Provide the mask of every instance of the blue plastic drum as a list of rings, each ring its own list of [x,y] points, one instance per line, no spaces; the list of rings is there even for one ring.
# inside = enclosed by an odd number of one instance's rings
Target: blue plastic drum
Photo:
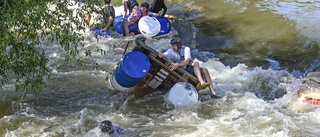
[[[171,24],[169,20],[167,18],[158,16],[159,17],[156,17],[158,21],[159,21],[161,26],[160,31],[156,36],[158,36],[166,34],[170,32],[171,30]]]
[[[132,51],[130,52],[125,54],[125,55],[122,61],[117,67],[114,72],[115,78],[118,84],[124,87],[128,88],[133,87],[140,82],[141,79],[149,72],[150,68],[150,62],[148,58],[144,53],[137,51]]]
[[[93,30],[93,33],[98,36],[103,37],[110,37],[111,35],[110,31],[109,30],[103,31],[101,30],[103,29],[97,29]]]
[[[129,15],[128,13],[125,20],[124,18],[124,21],[120,22],[120,20],[121,20],[123,16],[121,15],[115,17],[114,24],[114,29],[117,33],[122,34],[124,34],[124,23],[128,20],[126,19],[130,16]],[[133,32],[138,29],[138,25],[135,21],[135,23],[130,25],[129,28],[129,33],[132,32]]]

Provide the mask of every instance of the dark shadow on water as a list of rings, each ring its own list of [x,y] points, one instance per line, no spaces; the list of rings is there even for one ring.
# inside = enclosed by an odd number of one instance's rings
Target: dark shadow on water
[[[316,41],[307,43],[308,39],[300,34],[297,30],[292,30],[290,37],[278,37],[270,39],[265,39],[262,41],[259,39],[237,40],[237,30],[227,23],[223,17],[215,20],[210,20],[203,18],[198,18],[192,21],[196,29],[189,29],[189,31],[182,30],[178,32],[181,37],[185,37],[185,35],[196,34],[196,39],[195,48],[201,51],[209,51],[215,54],[214,58],[218,58],[221,62],[232,67],[239,63],[243,63],[250,67],[262,67],[266,69],[270,68],[277,70],[286,70],[290,72],[300,72],[294,75],[300,76],[318,64],[313,63],[320,58],[320,48]],[[194,39],[189,37],[184,38],[188,41],[186,44],[193,44],[189,41]],[[274,66],[276,61],[278,63],[276,67]],[[180,28],[181,27],[183,23],[179,23]],[[271,58],[272,62],[269,62]]]

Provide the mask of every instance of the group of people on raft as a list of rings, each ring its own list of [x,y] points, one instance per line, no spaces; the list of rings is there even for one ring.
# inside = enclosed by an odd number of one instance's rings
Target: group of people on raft
[[[209,87],[210,90],[213,97],[218,97],[213,89],[212,82],[210,74],[206,68],[200,67],[199,63],[193,61],[191,56],[190,47],[184,46],[182,40],[178,37],[173,37],[170,42],[172,47],[165,52],[159,54],[159,57],[165,57],[175,62],[170,66],[171,70],[175,70],[179,67],[183,67],[191,74],[197,77],[203,89]],[[122,0],[122,2],[124,9],[122,20],[123,21],[126,19],[127,11],[129,11],[129,16],[127,20],[124,25],[125,36],[130,36],[134,35],[139,32],[129,33],[128,26],[136,22],[143,16],[151,15],[153,16],[165,16],[167,9],[166,5],[163,0],[154,0],[150,8],[147,2],[142,3],[140,10],[138,7],[139,3],[135,0]],[[115,17],[115,11],[113,6],[111,6],[111,0],[104,0],[105,4],[103,11],[103,21],[102,26],[92,25],[89,30],[97,29],[96,28],[100,27],[104,30],[111,29],[113,21]],[[141,36],[136,39],[144,39],[145,42],[145,37]],[[162,9],[164,10],[161,15],[158,14]],[[202,74],[204,77],[203,79]]]
[[[183,67],[191,74],[197,77],[203,89],[209,87],[210,90],[213,97],[218,97],[213,89],[211,77],[207,69],[200,67],[199,63],[193,61],[191,55],[190,48],[186,46],[183,46],[182,40],[178,37],[173,37],[170,42],[172,47],[165,52],[159,54],[159,57],[165,57],[175,62],[170,66],[171,70],[175,70],[179,67]],[[128,27],[135,22],[137,22],[141,17],[149,15],[149,16],[165,16],[167,9],[166,5],[163,0],[154,0],[150,8],[148,2],[142,2],[140,10],[138,7],[139,3],[135,0],[121,0],[124,8],[123,16],[121,20],[122,21],[126,20],[127,11],[129,11],[129,16],[126,21],[124,25],[125,36],[133,36],[139,32],[133,32],[129,33]],[[103,23],[99,23],[99,25],[95,24],[91,25],[89,30],[93,30],[99,28],[103,28],[104,31],[111,29],[113,26],[113,22],[115,18],[115,11],[113,6],[111,6],[111,0],[104,0],[105,4],[102,15],[103,15]],[[90,22],[90,14],[87,14],[86,20]],[[158,14],[163,8],[163,11],[161,15]],[[136,39],[144,38],[145,39],[142,35]]]
[[[137,30],[133,32],[129,32],[129,26],[134,23],[139,21],[140,18],[144,16],[160,16],[164,17],[166,13],[167,9],[166,5],[163,0],[154,0],[151,6],[146,2],[142,3],[139,10],[139,3],[135,0],[122,0],[123,8],[124,6],[123,16],[120,22],[125,21],[123,28],[124,28],[124,35],[127,36],[133,36],[137,34],[140,34],[139,30]],[[113,23],[115,19],[115,10],[113,6],[111,4],[111,0],[104,0],[105,4],[101,12],[102,16],[102,19],[97,19],[96,21],[92,21],[91,17],[92,18],[90,13],[87,13],[85,19],[88,24],[88,28],[89,30],[102,29],[102,31],[113,30]],[[126,20],[127,13],[129,10],[129,16]],[[163,8],[163,11],[161,15],[159,13]]]

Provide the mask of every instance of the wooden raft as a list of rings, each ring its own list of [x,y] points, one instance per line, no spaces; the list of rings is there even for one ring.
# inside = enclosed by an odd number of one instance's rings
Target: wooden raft
[[[149,58],[151,66],[149,71],[147,75],[140,81],[138,85],[146,85],[151,88],[153,89],[157,89],[170,90],[176,83],[181,82],[187,82],[191,84],[199,91],[201,87],[200,85],[201,85],[198,79],[193,75],[188,72],[184,69],[180,67],[173,71],[171,71],[169,67],[171,63],[174,63],[172,61],[165,58],[162,58],[158,57],[158,52],[153,49],[142,42],[139,42],[141,46],[140,45],[137,51],[140,51],[144,53]]]

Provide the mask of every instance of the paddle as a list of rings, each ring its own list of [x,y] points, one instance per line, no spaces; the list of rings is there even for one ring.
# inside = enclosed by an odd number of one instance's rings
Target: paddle
[[[124,53],[125,54],[127,49],[130,42],[131,41],[129,41],[126,46],[125,50],[124,50],[123,55],[124,57]]]

